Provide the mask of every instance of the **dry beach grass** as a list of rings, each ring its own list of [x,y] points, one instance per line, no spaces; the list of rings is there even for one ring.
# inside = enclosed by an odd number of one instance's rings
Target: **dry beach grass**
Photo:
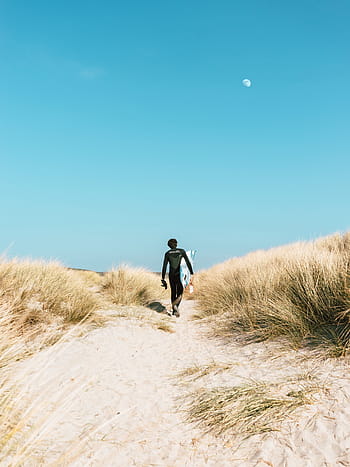
[[[150,303],[166,297],[167,295],[164,290],[160,286],[160,280],[158,275],[141,268],[133,268],[126,266],[122,266],[106,273],[103,279],[102,287],[104,292],[113,303],[119,305],[140,305],[145,306]]]
[[[115,284],[113,271],[104,277],[92,271],[69,270],[57,262],[34,261],[2,258],[0,265],[0,364],[1,376],[0,399],[0,445],[2,454],[0,459],[13,457],[12,465],[20,464],[34,448],[33,439],[47,424],[54,423],[55,416],[36,422],[34,427],[28,429],[33,413],[37,412],[38,399],[26,401],[25,392],[12,381],[14,364],[39,352],[45,348],[84,334],[98,325],[105,325],[115,318],[125,318],[169,332],[173,331],[168,317],[159,317],[157,313],[143,307],[119,307],[115,304],[148,303],[147,297],[151,298],[155,296],[156,282],[153,274],[146,271],[119,269],[116,273],[120,279],[118,292],[111,293]],[[97,313],[104,305],[111,310],[106,314]],[[62,392],[60,402],[64,405],[65,396]],[[128,286],[134,290],[134,295],[128,292]],[[56,391],[58,399],[61,391]],[[157,283],[159,290],[159,279]]]
[[[243,258],[236,258],[200,274],[195,283],[197,301],[184,301],[180,319],[171,318],[153,306],[169,300],[169,293],[160,288],[159,277],[147,271],[123,266],[102,276],[90,271],[68,271],[58,263],[5,260],[0,264],[0,362],[2,383],[0,389],[0,462],[4,465],[51,465],[94,466],[100,465],[223,466],[350,465],[350,450],[347,446],[350,422],[346,393],[350,391],[348,359],[316,359],[304,344],[325,347],[332,356],[346,355],[349,336],[349,276],[350,236],[346,234],[251,254]],[[285,337],[292,345],[281,350],[270,338]],[[192,320],[195,313],[204,319]],[[79,325],[80,320],[94,325]],[[244,342],[234,337],[244,335]],[[208,331],[217,338],[208,338]]]
[[[28,348],[38,335],[40,342],[53,342],[66,332],[67,328],[72,324],[84,321],[99,321],[96,312],[100,305],[98,297],[86,287],[85,283],[80,278],[57,262],[51,262],[23,260],[14,259],[10,261],[4,260],[0,262],[0,305],[1,317],[0,322],[2,355],[6,354],[3,349],[13,348],[13,342],[17,339],[25,340]]]
[[[313,394],[321,390],[320,383],[308,378],[303,378],[299,376],[292,379],[272,382],[256,381],[252,380],[236,386],[226,386],[199,390],[189,396],[190,400],[188,411],[188,420],[201,423],[201,425],[218,434],[228,432],[233,436],[237,435],[250,436],[278,430],[280,426],[297,408],[314,402]]]
[[[216,333],[222,336],[228,336],[242,331],[257,339],[264,339],[285,336],[293,346],[298,346],[305,343],[324,348],[331,354],[337,356],[342,355],[348,350],[350,339],[350,232],[343,235],[338,234],[312,242],[298,243],[265,251],[254,252],[241,258],[234,258],[199,275],[196,290],[200,311],[196,315],[200,318],[213,316],[211,323]]]
[[[11,379],[15,362],[25,359],[43,349],[69,337],[70,334],[77,335],[81,334],[81,324],[94,325],[103,323],[103,319],[96,314],[99,304],[99,299],[95,294],[88,290],[84,282],[75,274],[56,262],[34,261],[2,258],[0,265],[0,367],[1,375],[0,398],[0,435],[1,459],[14,453],[18,456],[30,450],[33,431],[28,430],[29,414],[34,411],[33,400],[24,405],[23,393]]]

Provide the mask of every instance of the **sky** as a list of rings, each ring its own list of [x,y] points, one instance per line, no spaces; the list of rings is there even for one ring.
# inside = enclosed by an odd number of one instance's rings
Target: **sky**
[[[345,0],[248,1],[166,0],[96,1],[0,0],[0,201],[0,251],[9,256],[56,259],[68,266],[103,271],[123,263],[159,271],[168,238],[175,237],[184,249],[198,249],[195,269],[201,269],[248,252],[349,230],[350,118],[350,3]],[[250,78],[252,87],[244,87],[241,80]]]

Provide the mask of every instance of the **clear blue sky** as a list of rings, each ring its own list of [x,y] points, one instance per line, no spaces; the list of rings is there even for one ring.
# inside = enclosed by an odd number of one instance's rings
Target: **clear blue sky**
[[[158,271],[169,237],[176,237],[184,248],[198,248],[197,268],[204,268],[220,261],[255,250],[349,229],[350,121],[350,5],[347,0],[243,1],[179,0],[95,1],[0,0],[0,124],[1,184],[0,251],[8,250],[8,256],[57,258],[69,266],[104,270],[123,261]],[[241,85],[244,78],[253,80],[250,89]]]

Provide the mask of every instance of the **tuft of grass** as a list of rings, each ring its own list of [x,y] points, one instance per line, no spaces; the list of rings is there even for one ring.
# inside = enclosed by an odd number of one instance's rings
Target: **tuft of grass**
[[[167,297],[167,293],[162,289],[158,275],[141,268],[131,268],[127,266],[122,266],[117,269],[107,272],[103,278],[102,285],[102,289],[105,295],[110,299],[112,303],[119,305],[139,305],[146,306],[150,303],[163,298]]]
[[[196,295],[199,309],[196,318],[208,318],[212,324],[216,334],[226,336],[239,331],[247,331],[261,340],[285,335],[296,347],[305,344],[327,348],[334,355],[344,355],[350,344],[350,233],[342,235],[338,234],[311,242],[298,243],[265,251],[254,252],[241,258],[234,258],[198,275]]]
[[[252,381],[246,384],[229,387],[219,387],[211,389],[202,389],[190,395],[191,400],[189,404],[187,416],[189,421],[199,423],[207,429],[217,435],[227,432],[233,435],[248,437],[255,435],[278,430],[283,422],[299,407],[313,403],[315,394],[321,390],[318,384],[307,379],[302,382],[299,376],[293,380],[289,380],[287,384],[283,382],[268,383]]]
[[[191,367],[186,368],[178,373],[177,377],[189,379],[193,381],[210,374],[217,374],[222,372],[231,368],[232,364],[216,362],[212,362],[207,364],[201,365],[195,365]]]
[[[157,329],[158,329],[165,332],[173,333],[175,332],[174,329],[169,322],[165,322],[164,320],[160,320],[158,321],[153,324],[151,321],[151,325]]]

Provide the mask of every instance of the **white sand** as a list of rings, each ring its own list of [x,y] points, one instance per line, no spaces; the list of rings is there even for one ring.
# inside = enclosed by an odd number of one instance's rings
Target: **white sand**
[[[183,302],[180,319],[174,319],[175,334],[164,332],[123,319],[118,319],[106,327],[97,329],[85,336],[48,348],[18,366],[18,378],[25,383],[27,400],[37,399],[36,410],[33,416],[38,427],[37,437],[32,444],[36,446],[36,457],[26,456],[25,465],[114,466],[150,466],[173,467],[230,466],[317,467],[350,466],[350,404],[347,396],[350,392],[349,360],[331,360],[317,364],[309,359],[302,358],[307,352],[288,352],[278,353],[274,344],[227,345],[206,337],[200,325],[190,320],[194,302]],[[178,408],[185,394],[196,388],[237,384],[249,378],[268,381],[304,371],[311,370],[331,389],[329,394],[321,394],[313,405],[298,409],[294,417],[282,424],[281,431],[252,437],[242,442],[228,436],[216,437],[185,421],[184,415]],[[212,362],[227,362],[233,364],[230,370],[216,375],[210,374],[188,385],[179,385],[175,375],[185,368]],[[79,450],[77,458],[71,457]]]

